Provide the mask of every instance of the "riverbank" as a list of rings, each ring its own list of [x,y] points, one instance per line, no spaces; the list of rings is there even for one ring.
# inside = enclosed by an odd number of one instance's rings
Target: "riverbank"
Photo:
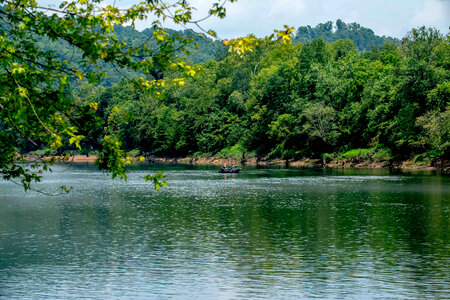
[[[200,157],[169,157],[147,156],[144,161],[150,163],[173,164],[215,165],[220,166],[225,163],[229,165],[234,164],[248,166],[282,166],[302,168],[383,168],[409,170],[421,170],[440,171],[444,173],[450,173],[450,161],[436,160],[429,163],[420,162],[418,163],[411,160],[383,162],[376,162],[368,160],[356,159],[326,160],[305,158],[300,160],[288,160],[260,158],[247,158],[243,160],[234,158]],[[97,156],[93,155],[74,155],[65,157],[54,157],[59,161],[82,163],[95,163]],[[49,160],[51,157],[43,157],[28,155],[27,159],[31,161],[42,160]]]
[[[176,158],[158,157],[150,156],[147,160],[154,163],[177,163],[203,165],[215,165],[220,166],[225,163],[230,164],[235,163],[239,165],[258,166],[282,166],[302,168],[384,168],[410,170],[437,170],[449,173],[450,171],[450,161],[435,161],[428,164],[422,163],[416,163],[411,160],[387,162],[377,162],[366,160],[359,160],[355,159],[351,160],[335,160],[329,161],[318,159],[305,158],[300,160],[289,160],[258,158],[249,158],[244,160],[229,158],[228,159],[211,157],[207,158],[202,157],[198,158],[187,157],[181,158]]]
[[[91,165],[84,164],[55,168],[53,173],[46,173],[40,188],[53,192],[62,185],[75,187],[73,191],[54,197],[32,192],[25,193],[22,187],[11,183],[0,184],[0,220],[2,236],[0,281],[3,299],[37,298],[40,294],[50,298],[71,298],[74,293],[101,298],[106,295],[116,298],[164,298],[167,282],[172,298],[214,299],[231,295],[266,295],[271,298],[297,299],[301,296],[324,297],[366,294],[375,298],[446,298],[446,274],[450,274],[448,222],[450,218],[450,178],[426,172],[400,172],[394,177],[382,169],[307,169],[249,168],[238,175],[216,173],[219,168],[188,165],[135,165],[127,181],[114,180]],[[167,175],[168,188],[156,191],[151,183],[143,180],[144,174],[153,173],[159,168]],[[365,251],[362,238],[368,240],[369,246],[377,251]],[[89,284],[79,279],[81,274],[89,274]],[[217,284],[222,291],[221,295],[214,294],[218,289],[208,287]],[[126,273],[118,272],[118,266],[126,266]],[[250,269],[252,276],[236,276],[237,272],[248,274]],[[417,289],[417,279],[427,288]],[[430,267],[430,260],[440,267]],[[177,275],[166,279],[169,272]],[[308,266],[305,272],[305,254]],[[359,284],[364,275],[364,285]],[[392,280],[394,275],[402,280]]]
[[[53,157],[47,156],[29,155],[25,155],[26,160],[33,162],[36,161],[48,161],[52,158],[53,158],[58,162],[69,162],[82,163],[84,162],[89,163],[93,163],[97,160],[97,156],[95,155],[80,155],[58,156],[51,156]]]

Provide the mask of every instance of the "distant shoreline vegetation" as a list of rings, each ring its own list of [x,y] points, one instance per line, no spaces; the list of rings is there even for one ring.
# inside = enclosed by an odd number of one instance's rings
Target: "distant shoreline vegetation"
[[[369,51],[373,48],[378,48],[387,43],[393,43],[399,45],[401,44],[401,40],[395,38],[383,36],[378,36],[370,29],[364,27],[357,23],[346,23],[339,19],[334,23],[331,21],[320,23],[316,27],[306,26],[302,26],[298,28],[294,39],[295,44],[299,42],[303,44],[308,43],[317,38],[321,38],[328,43],[332,43],[340,39],[351,39],[355,44],[358,50],[362,52]]]
[[[313,27],[307,26],[299,27],[292,44],[276,46],[261,38],[253,51],[248,51],[241,57],[229,53],[223,45],[191,32],[199,48],[192,47],[188,58],[203,69],[194,78],[185,78],[183,87],[170,86],[159,96],[141,92],[124,78],[133,75],[126,70],[117,71],[106,65],[104,70],[109,77],[98,86],[82,82],[67,88],[66,95],[82,107],[88,103],[97,103],[97,109],[91,120],[78,120],[80,133],[85,137],[81,144],[84,152],[97,151],[105,124],[113,127],[126,150],[138,155],[147,154],[162,157],[259,157],[289,161],[301,160],[306,157],[327,163],[348,160],[373,161],[381,164],[396,161],[407,161],[422,165],[430,165],[449,160],[450,146],[450,54],[449,36],[430,28],[413,29],[402,41],[394,38],[376,36],[372,31],[355,23],[347,24],[339,20],[335,24],[328,22]],[[115,26],[115,34],[128,42],[137,43],[148,37],[148,31],[136,32],[127,27]],[[46,151],[47,145],[41,144],[35,146],[19,138],[17,143],[23,153]],[[42,47],[52,48],[61,56],[68,55],[64,43],[53,42]],[[169,79],[181,76],[175,71],[158,72],[154,69],[154,77]],[[74,146],[61,148],[58,154],[75,150]]]
[[[147,154],[136,149],[128,152],[127,156],[131,164],[142,163],[173,164],[205,165],[214,166],[221,166],[225,163],[229,164],[234,163],[240,166],[276,166],[300,168],[354,168],[373,169],[414,170],[439,171],[444,175],[450,174],[450,160],[431,159],[423,155],[416,155],[409,160],[396,161],[388,154],[384,152],[378,152],[374,149],[354,149],[341,154],[331,153],[324,153],[321,158],[286,159],[262,157],[256,157],[254,153],[248,153],[223,150],[218,154],[212,157],[210,154],[198,153],[185,157],[159,156]],[[87,151],[83,150],[71,151],[67,151],[62,155],[58,156],[57,153],[49,149],[43,149],[29,152],[26,156],[28,161],[32,161],[53,160],[58,163],[95,163],[98,157],[98,151]]]
[[[303,44],[309,43],[313,40],[319,38],[328,43],[332,43],[341,39],[349,39],[353,41],[357,49],[362,52],[370,51],[373,48],[378,48],[387,43],[401,44],[401,40],[395,38],[383,36],[378,36],[370,29],[364,27],[357,23],[345,23],[339,19],[334,23],[331,21],[320,23],[314,27],[309,26],[302,26],[298,27],[292,40],[293,45],[300,43]],[[198,33],[191,30],[187,30],[177,31],[168,29],[168,33],[189,36],[195,43],[186,45],[188,53],[186,60],[194,64],[201,64],[206,62],[210,59],[220,61],[229,55],[227,48],[221,41],[215,41]],[[82,54],[80,50],[75,49],[66,42],[61,40],[51,41],[37,36],[39,46],[46,51],[53,51],[59,56],[61,60],[66,60],[72,65],[77,66],[82,59]],[[141,31],[135,30],[130,26],[115,25],[114,30],[111,34],[117,36],[118,40],[128,43],[132,46],[136,46],[145,42],[156,47],[157,43],[154,41],[152,28],[148,28]],[[106,74],[106,78],[102,79],[101,85],[108,87],[119,82],[122,77],[132,77],[137,75],[133,71],[121,68],[117,69],[113,66],[108,64],[103,64],[102,67]],[[157,70],[154,70],[153,77],[159,77]]]

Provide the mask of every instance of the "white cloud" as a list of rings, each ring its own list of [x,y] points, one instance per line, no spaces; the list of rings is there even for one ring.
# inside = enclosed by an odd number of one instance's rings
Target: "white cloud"
[[[450,26],[450,1],[426,0],[423,10],[417,11],[413,19],[415,24],[422,25],[435,26],[437,27]]]
[[[227,16],[224,20],[213,17],[201,23],[205,29],[214,29],[220,37],[225,38],[239,37],[252,33],[260,37],[270,35],[274,29],[280,29],[285,25],[296,27],[308,25],[314,26],[327,21],[335,21],[339,18],[346,22],[355,22],[372,29],[377,35],[388,35],[400,38],[413,28],[424,25],[430,27],[436,27],[445,34],[450,24],[450,0],[305,0],[239,0],[234,3],[227,3]],[[197,9],[194,13],[194,19],[204,17],[214,2],[218,2],[222,0],[192,0],[188,2]],[[138,0],[115,0],[115,6],[128,6],[138,2]],[[149,18],[147,21],[139,22],[136,28],[141,29],[148,28],[153,20]],[[172,22],[168,21],[165,26],[177,29],[183,29],[180,26],[176,27]],[[61,2],[54,0],[39,0],[43,2],[56,4]],[[190,29],[199,30],[191,24]],[[164,0],[169,3],[175,0]],[[114,0],[106,0],[111,4]]]

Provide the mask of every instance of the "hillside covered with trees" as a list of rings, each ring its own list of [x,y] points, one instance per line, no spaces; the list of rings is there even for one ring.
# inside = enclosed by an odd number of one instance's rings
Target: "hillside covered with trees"
[[[449,36],[430,28],[413,29],[402,41],[374,36],[373,32],[354,23],[328,22],[314,27],[300,27],[297,31],[287,26],[269,37],[258,39],[252,35],[228,41],[214,41],[192,31],[174,31],[162,27],[161,22],[154,20],[152,28],[140,32],[127,25],[151,15],[185,25],[191,21],[191,7],[184,1],[176,2],[180,9],[174,15],[158,2],[143,2],[124,11],[112,6],[100,7],[97,1],[64,2],[57,8],[40,7],[35,1],[19,4],[1,1],[6,6],[0,6],[0,89],[1,93],[0,104],[0,171],[3,179],[19,178],[26,189],[32,181],[40,181],[41,175],[55,159],[54,155],[75,151],[98,155],[97,165],[115,176],[126,178],[125,166],[130,163],[128,156],[154,155],[168,157],[218,157],[244,160],[251,157],[291,160],[306,158],[332,160],[356,158],[386,164],[409,159],[426,164],[449,158],[450,148],[450,55]],[[52,156],[53,160],[26,164],[26,153]],[[225,17],[225,8],[216,3],[209,12],[209,16]],[[158,185],[161,175],[145,177]]]
[[[316,27],[306,26],[299,27],[292,41],[294,44],[301,43],[303,44],[308,43],[315,39],[320,38],[328,43],[332,43],[340,39],[349,39],[353,41],[359,51],[368,51],[373,47],[380,47],[387,43],[393,43],[400,44],[400,40],[389,37],[378,37],[371,29],[365,28],[356,23],[347,24],[337,19],[335,26],[331,21],[324,23],[320,23]],[[219,41],[215,41],[209,37],[190,30],[176,31],[168,29],[167,34],[172,35],[185,36],[193,42],[185,46],[187,53],[186,60],[195,64],[201,64],[211,59],[220,61],[227,56],[227,48]],[[153,36],[154,30],[150,28],[140,31],[135,30],[130,26],[115,25],[113,31],[109,34],[116,37],[118,41],[128,43],[132,47],[136,47],[145,43],[154,48],[157,47],[157,42]],[[75,66],[80,67],[78,62],[82,61],[82,51],[62,40],[56,40],[52,41],[46,38],[41,37],[37,37],[39,47],[46,51],[54,52],[61,60],[67,60],[71,66]],[[118,68],[110,64],[102,63],[101,67],[106,76],[102,80],[101,84],[104,86],[110,86],[120,81],[121,77],[135,77],[143,74],[137,74],[131,70],[123,68]],[[156,69],[152,77],[159,77]],[[184,55],[183,51],[177,51],[177,55]]]
[[[190,30],[176,31],[167,29],[167,35],[174,36],[184,37],[191,42],[183,46],[186,48],[182,50],[175,50],[177,55],[184,55],[187,61],[196,64],[203,63],[211,59],[216,59],[216,56],[223,52],[226,52],[226,48],[222,43]],[[84,57],[82,51],[65,41],[60,39],[52,41],[44,37],[37,37],[38,46],[45,51],[54,52],[60,60],[66,60],[72,68],[74,66],[83,69],[80,63]],[[108,35],[116,37],[118,41],[128,43],[130,47],[138,47],[146,43],[149,47],[156,49],[159,45],[154,36],[154,29],[150,28],[140,31],[135,30],[130,26],[115,25],[113,31]],[[141,73],[137,73],[128,68],[121,68],[109,63],[102,62],[100,66],[105,75],[102,79],[101,86],[109,86],[119,82],[122,77],[131,78],[144,75]],[[160,76],[158,69],[152,70],[152,76],[156,78]],[[181,47],[181,43],[178,43],[177,47]],[[89,71],[90,66],[85,69]]]
[[[329,43],[332,43],[340,39],[349,39],[354,42],[358,50],[363,51],[368,51],[372,49],[372,47],[380,47],[387,43],[394,43],[400,46],[400,40],[390,37],[376,35],[370,28],[366,28],[357,23],[346,23],[339,19],[333,24],[332,20],[325,23],[321,23],[314,27],[309,26],[302,26],[298,28],[293,42],[308,43],[315,39],[320,38]]]
[[[306,157],[330,159],[352,155],[379,162],[414,158],[418,161],[430,161],[437,158],[448,158],[450,147],[450,55],[449,37],[429,28],[418,28],[404,38],[401,44],[391,43],[360,53],[353,41],[344,38],[329,44],[320,38],[304,43],[276,45],[265,39],[260,39],[255,49],[241,56],[228,53],[221,61],[209,60],[199,65],[202,70],[195,76],[184,80],[183,86],[170,86],[160,95],[144,93],[125,78],[110,87],[84,83],[67,91],[81,106],[86,103],[98,103],[98,108],[90,120],[77,120],[85,138],[81,144],[86,153],[97,149],[105,126],[122,140],[125,148],[135,154],[150,154],[164,156],[266,157],[270,158],[297,159]],[[172,71],[163,74],[166,79],[180,77],[179,73]],[[86,131],[96,122],[97,131]],[[26,145],[24,149],[35,150]]]

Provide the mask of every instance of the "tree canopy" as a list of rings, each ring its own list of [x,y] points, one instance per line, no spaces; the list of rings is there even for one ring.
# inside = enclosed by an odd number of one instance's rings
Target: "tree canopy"
[[[343,39],[329,43],[317,38],[305,44],[274,43],[272,39],[255,39],[253,49],[241,55],[229,53],[220,61],[211,60],[201,64],[201,69],[194,77],[186,79],[183,87],[173,86],[167,88],[161,97],[143,94],[125,80],[110,87],[101,88],[90,86],[73,90],[74,96],[96,101],[104,114],[98,117],[107,120],[116,115],[127,116],[126,121],[115,124],[127,150],[162,156],[208,156],[240,158],[254,156],[289,159],[334,157],[357,148],[373,161],[388,163],[394,160],[405,160],[421,155],[427,160],[448,157],[450,135],[449,126],[449,38],[430,28],[419,28],[411,31],[400,44],[389,44],[361,53],[351,40]],[[178,70],[167,70],[164,78],[178,78]]]
[[[332,43],[340,39],[349,39],[354,42],[358,50],[363,51],[369,51],[373,47],[377,48],[387,43],[394,43],[399,45],[401,41],[395,38],[375,35],[375,33],[370,28],[366,28],[357,23],[346,23],[339,19],[334,23],[331,21],[320,23],[316,27],[306,26],[302,26],[298,28],[295,37],[294,42],[308,43],[315,39],[320,38],[329,43]]]
[[[378,46],[367,48],[368,42],[360,49],[352,38],[373,36],[373,31],[337,20],[335,29],[330,21],[315,28],[299,29],[294,38],[294,29],[287,26],[267,38],[257,38],[252,35],[223,42],[227,48],[187,29],[179,32],[162,28],[161,21],[168,17],[181,25],[198,24],[191,16],[192,7],[185,1],[176,1],[170,8],[158,1],[147,1],[126,9],[102,5],[102,1],[84,0],[64,2],[57,8],[39,6],[35,1],[0,0],[0,138],[0,173],[4,179],[19,181],[27,190],[57,158],[75,150],[96,153],[98,166],[115,177],[126,178],[125,166],[130,163],[129,153],[138,156],[145,154],[172,156],[210,156],[244,158],[252,156],[288,159],[308,157],[323,159],[355,152],[376,161],[390,162],[394,160],[421,156],[425,159],[449,158],[450,148],[450,74],[449,37],[432,28],[414,28],[402,41],[382,39]],[[25,164],[25,153],[43,148],[52,159]],[[141,32],[133,31],[134,22],[150,16],[153,20],[152,27]],[[209,16],[225,17],[225,2],[213,4]],[[163,173],[144,177],[159,187],[165,183]]]
[[[139,74],[130,81],[144,93],[159,95],[162,87],[169,85],[183,85],[185,77],[192,76],[197,70],[173,54],[186,51],[186,46],[194,40],[163,28],[161,21],[170,18],[174,22],[185,26],[189,24],[199,25],[199,20],[192,20],[192,8],[187,1],[181,0],[169,5],[157,0],[150,0],[125,8],[118,8],[98,0],[63,1],[58,7],[44,6],[33,0],[0,0],[0,127],[0,173],[4,179],[19,180],[28,190],[32,181],[40,181],[42,171],[47,169],[52,160],[27,165],[17,146],[16,140],[21,137],[35,146],[43,142],[55,151],[68,144],[78,147],[87,134],[80,130],[88,124],[90,131],[106,126],[97,142],[100,150],[98,161],[99,167],[112,173],[113,177],[126,178],[125,166],[128,162],[121,147],[121,142],[115,132],[115,119],[105,124],[94,117],[99,105],[95,102],[78,104],[68,92],[70,82],[79,81],[97,83],[106,75],[102,67],[106,64],[113,66],[119,73],[123,69]],[[120,41],[113,33],[115,25],[130,24],[134,29],[135,21],[151,18],[152,26],[147,38],[138,43],[131,41]],[[75,65],[67,55],[57,55],[54,50],[43,47],[42,40],[67,44],[79,56]],[[225,17],[225,3],[213,3],[208,16]],[[180,76],[164,80],[159,75],[166,70],[176,70]],[[158,185],[160,174],[146,179],[151,179]],[[214,31],[207,31],[213,36]]]

